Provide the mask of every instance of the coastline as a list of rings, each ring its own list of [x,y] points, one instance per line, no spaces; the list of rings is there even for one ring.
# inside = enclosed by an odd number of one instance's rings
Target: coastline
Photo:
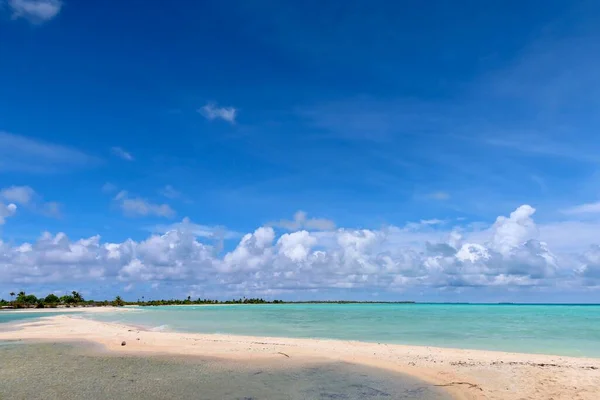
[[[0,331],[0,340],[51,341],[67,342],[84,341],[102,345],[107,351],[119,354],[169,354],[205,356],[241,360],[275,360],[283,357],[346,362],[380,368],[409,375],[433,384],[442,386],[458,400],[493,399],[538,399],[542,398],[594,400],[600,397],[600,359],[443,348],[370,343],[353,341],[240,336],[220,334],[205,334],[149,331],[126,325],[102,322],[65,315],[52,316],[49,309],[49,316],[42,319],[11,324],[16,330]],[[131,311],[136,309],[106,307],[102,312]],[[94,308],[73,309],[88,312]],[[121,346],[122,341],[126,341],[126,346]]]
[[[7,309],[0,311],[0,313],[46,313],[50,314],[61,313],[97,313],[120,312],[126,312],[135,311],[137,306],[120,307],[108,306],[96,306],[92,307],[80,307],[58,308],[37,308],[15,309]]]

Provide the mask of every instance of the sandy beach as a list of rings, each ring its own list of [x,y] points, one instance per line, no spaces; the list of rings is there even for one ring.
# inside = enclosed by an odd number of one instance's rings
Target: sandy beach
[[[0,312],[15,313],[30,313],[37,314],[41,313],[45,314],[62,313],[83,313],[81,312],[90,313],[99,313],[122,312],[127,312],[136,311],[138,307],[134,306],[124,307],[103,306],[101,307],[80,307],[58,308],[40,308],[18,309],[8,309],[0,311]]]
[[[407,374],[444,388],[456,399],[567,399],[594,400],[600,398],[600,359],[567,357],[428,347],[422,346],[408,346],[347,341],[239,336],[146,331],[135,327],[95,321],[68,315],[60,315],[16,324],[8,331],[0,332],[0,340],[11,340],[67,342],[87,341],[103,345],[109,351],[118,354],[151,354],[192,355],[256,361],[306,359],[348,362]],[[113,308],[75,309],[88,312],[115,311]]]

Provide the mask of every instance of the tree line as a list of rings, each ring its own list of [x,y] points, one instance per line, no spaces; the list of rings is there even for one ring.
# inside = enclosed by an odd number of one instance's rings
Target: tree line
[[[183,300],[178,299],[160,300],[153,300],[145,301],[143,297],[134,302],[131,301],[127,302],[117,295],[113,301],[105,300],[101,301],[93,300],[86,300],[79,292],[75,291],[60,297],[53,293],[49,294],[45,297],[39,298],[32,294],[22,291],[18,293],[10,292],[11,301],[0,299],[0,307],[23,308],[52,308],[63,307],[94,306],[121,306],[128,305],[149,306],[172,305],[205,304],[268,304],[266,303],[277,304],[284,302],[280,300],[267,301],[261,298],[243,298],[223,301],[208,299],[200,299],[192,300],[190,296]]]
[[[382,303],[415,303],[411,301],[381,302],[365,301],[298,301],[266,300],[262,298],[243,298],[222,301],[210,299],[192,299],[190,295],[183,299],[161,299],[145,300],[144,296],[136,301],[124,301],[120,296],[116,296],[114,300],[105,300],[101,301],[91,300],[85,300],[79,292],[75,291],[60,297],[52,293],[44,297],[39,298],[32,294],[26,294],[23,290],[17,294],[10,292],[11,300],[0,300],[0,307],[21,308],[46,308],[90,306],[122,306],[126,305],[149,306],[180,305],[232,304],[337,304]]]
[[[171,299],[165,300],[165,299],[145,301],[143,297],[141,302],[139,298],[137,302],[127,304],[146,306],[175,305],[194,305],[217,304],[282,304],[285,302],[281,300],[273,300],[271,301],[260,298],[242,298],[222,301],[210,299],[203,299],[199,298],[194,300],[189,295],[185,300],[175,299]]]
[[[126,304],[118,295],[114,300],[110,301],[106,300],[102,301],[89,300],[85,300],[81,294],[76,291],[72,291],[71,294],[67,294],[60,297],[53,293],[48,294],[46,297],[41,297],[39,298],[32,294],[27,294],[24,290],[18,293],[10,292],[11,301],[3,299],[0,300],[0,307],[25,308],[50,308],[65,307],[88,306],[122,306]]]

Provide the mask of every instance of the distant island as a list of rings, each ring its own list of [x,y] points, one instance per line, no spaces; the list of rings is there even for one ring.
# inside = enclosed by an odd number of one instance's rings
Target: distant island
[[[32,294],[27,294],[23,291],[18,293],[10,292],[11,301],[0,299],[0,309],[46,308],[94,307],[109,306],[116,306],[118,307],[127,305],[146,306],[187,305],[235,304],[414,304],[414,301],[350,301],[346,300],[300,301],[268,300],[260,298],[242,298],[223,301],[210,299],[203,299],[199,298],[194,300],[189,296],[185,299],[173,299],[147,300],[143,297],[134,302],[128,301],[124,301],[121,296],[117,296],[112,300],[86,300],[78,291],[73,291],[69,294],[60,297],[52,293],[44,297],[39,298]]]

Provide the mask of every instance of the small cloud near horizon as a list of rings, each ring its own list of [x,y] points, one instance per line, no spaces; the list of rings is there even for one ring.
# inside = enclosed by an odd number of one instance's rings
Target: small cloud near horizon
[[[114,199],[118,204],[124,215],[128,217],[153,216],[171,218],[177,213],[167,204],[155,204],[138,197],[133,198],[129,196],[128,191],[122,190],[116,195]]]
[[[198,224],[191,221],[189,217],[185,217],[179,222],[167,225],[159,225],[149,228],[150,231],[162,234],[175,230],[179,230],[185,232],[189,232],[197,237],[229,240],[230,239],[239,239],[244,235],[243,233],[231,230],[223,226],[213,226]]]
[[[307,213],[299,209],[294,215],[294,220],[285,220],[285,219],[269,223],[268,225],[281,228],[292,231],[301,229],[326,231],[335,229],[336,225],[332,220],[321,218],[307,218]]]

